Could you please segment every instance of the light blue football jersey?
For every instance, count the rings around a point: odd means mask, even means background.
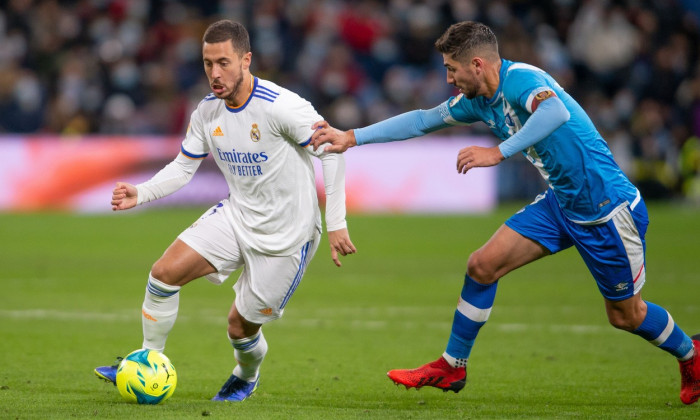
[[[502,140],[506,140],[520,129],[532,114],[532,105],[535,95],[546,90],[554,91],[570,113],[570,119],[547,137],[522,152],[527,159],[536,167],[552,189],[565,216],[574,222],[587,224],[605,221],[626,204],[632,204],[639,200],[639,192],[616,163],[606,143],[580,105],[546,72],[534,66],[502,59],[498,90],[492,98],[478,97],[470,100],[462,95],[450,98],[445,104],[451,115],[444,120],[450,124],[485,122],[496,136]]]

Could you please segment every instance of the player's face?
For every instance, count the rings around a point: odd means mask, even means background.
[[[252,54],[249,52],[241,56],[234,50],[231,40],[218,43],[203,43],[203,56],[204,68],[212,91],[217,98],[223,99],[232,105],[236,105],[247,96],[248,92],[243,89],[244,82],[249,82],[247,75],[249,74],[249,68]]]
[[[443,54],[443,59],[447,74],[447,83],[451,84],[459,89],[460,93],[464,94],[469,100],[483,94],[482,91],[483,82],[479,78],[476,69],[471,62],[464,63],[453,59],[453,58],[447,55]]]

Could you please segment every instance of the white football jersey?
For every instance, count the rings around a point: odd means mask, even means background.
[[[313,132],[312,124],[323,119],[309,102],[294,93],[271,82],[253,77],[253,89],[247,100],[237,108],[228,107],[224,101],[211,94],[201,101],[192,114],[189,127],[180,152],[191,159],[201,159],[211,154],[227,181],[235,231],[238,239],[260,252],[276,255],[286,255],[297,250],[306,242],[312,239],[314,230],[321,231],[321,221],[317,198],[314,169],[310,156],[319,154],[305,149]]]

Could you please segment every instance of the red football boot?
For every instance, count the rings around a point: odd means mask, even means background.
[[[396,384],[403,384],[407,389],[414,387],[418,389],[424,386],[431,386],[441,389],[446,392],[450,390],[456,393],[465,387],[466,379],[466,367],[453,368],[442,356],[439,359],[415,369],[400,369],[392,370],[387,373],[388,377]]]
[[[681,375],[681,386],[680,399],[685,404],[692,404],[700,399],[700,334],[692,337],[695,353],[691,359],[683,362],[679,362]]]

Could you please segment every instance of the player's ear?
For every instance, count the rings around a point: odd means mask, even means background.
[[[247,70],[250,67],[252,59],[252,52],[246,52],[242,57],[242,64],[243,68]]]
[[[484,60],[482,58],[475,56],[470,61],[471,66],[479,73],[483,68],[484,64]]]

